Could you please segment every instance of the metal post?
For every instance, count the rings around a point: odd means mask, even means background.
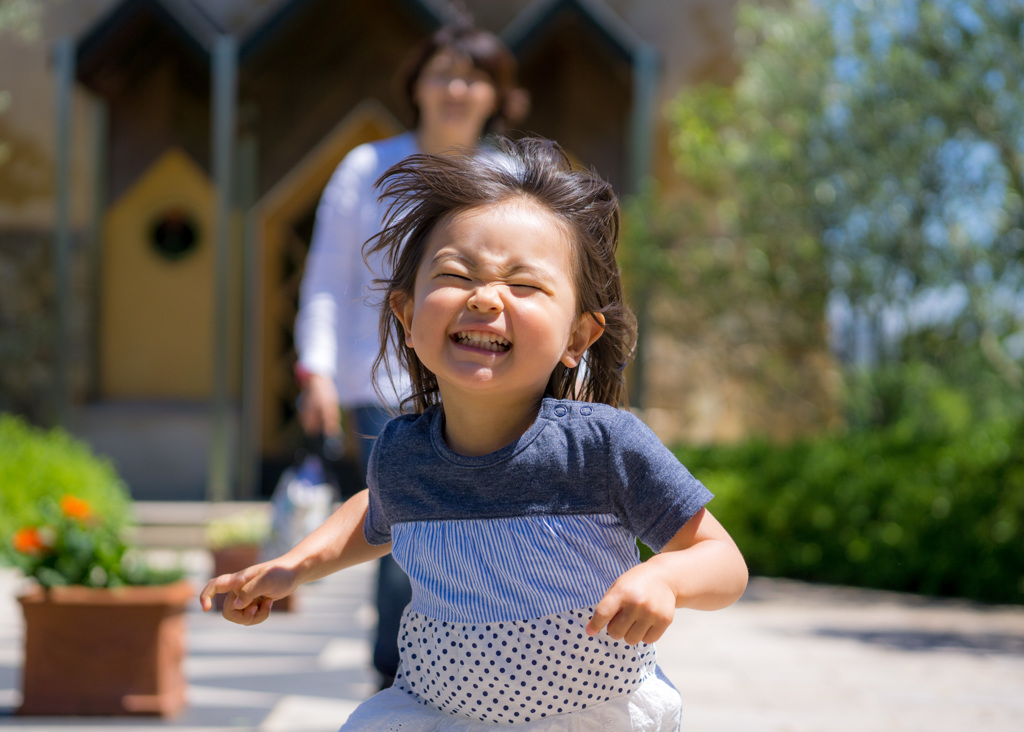
[[[75,73],[75,45],[69,38],[59,38],[54,46],[54,58],[56,78],[56,111],[57,129],[55,159],[56,192],[55,205],[55,224],[53,250],[56,306],[55,310],[54,349],[53,411],[55,422],[60,425],[66,424],[68,405],[68,367],[70,347],[69,336],[71,271],[70,188],[70,154],[71,102]]]
[[[635,51],[632,79],[633,89],[628,144],[629,165],[628,176],[629,194],[640,194],[651,173],[651,166],[657,102],[658,58],[656,50],[648,44],[640,43]]]
[[[212,409],[212,430],[208,469],[207,496],[210,501],[224,501],[230,497],[229,413],[228,392],[229,293],[231,240],[231,217],[233,200],[233,161],[236,114],[237,44],[233,36],[219,36],[213,48],[212,115],[211,142],[213,178],[216,190],[215,237],[213,380]]]
[[[93,278],[93,296],[90,311],[90,331],[92,335],[90,346],[90,392],[98,395],[101,381],[101,340],[100,335],[102,319],[101,303],[104,284],[103,275],[103,221],[108,202],[109,116],[106,101],[97,98],[92,101],[91,119],[93,134],[92,150],[95,156],[91,178],[92,197],[88,236],[88,255]]]
[[[650,178],[653,144],[655,112],[657,103],[658,62],[656,50],[651,45],[640,43],[634,56],[633,78],[633,93],[628,142],[628,193],[635,195],[641,195]],[[634,361],[628,386],[630,406],[639,408],[644,406],[646,389],[647,341],[646,334],[650,332],[651,322],[649,308],[649,288],[643,287],[638,295],[639,299],[635,304],[639,332]]]
[[[257,494],[256,488],[259,478],[261,369],[259,365],[262,341],[259,307],[262,288],[260,245],[255,205],[257,192],[258,146],[254,135],[243,136],[239,143],[239,194],[242,207],[246,212],[243,235],[243,315],[242,400],[239,436],[238,486],[240,499],[253,499]]]

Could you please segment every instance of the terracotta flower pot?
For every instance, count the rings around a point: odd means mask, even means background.
[[[222,547],[212,550],[214,564],[213,577],[240,571],[259,562],[260,546],[252,544],[242,544]],[[293,594],[274,601],[273,611],[295,611],[295,596]],[[223,609],[223,605],[226,595],[220,593],[214,597],[214,608],[219,611]]]
[[[184,709],[186,682],[182,666],[185,655],[185,607],[196,595],[188,580],[170,584],[104,589],[75,586],[51,588],[48,592],[39,587],[19,598],[25,616],[25,652],[22,683],[23,701],[19,715],[151,715],[172,716]]]

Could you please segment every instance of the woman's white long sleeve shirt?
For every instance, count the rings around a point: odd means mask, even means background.
[[[372,383],[372,367],[379,348],[380,293],[373,290],[373,280],[382,275],[380,256],[364,262],[362,245],[381,230],[387,203],[380,202],[374,184],[388,168],[418,151],[414,134],[409,132],[388,139],[355,147],[340,163],[323,192],[317,210],[311,245],[300,289],[299,310],[295,326],[295,342],[301,366],[309,372],[333,377],[338,391],[340,406],[347,408],[380,403]],[[408,378],[393,368],[398,395],[408,393]],[[385,402],[397,405],[398,396]]]

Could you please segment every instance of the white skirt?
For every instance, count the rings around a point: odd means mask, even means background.
[[[658,668],[655,675],[648,678],[634,691],[575,712],[560,714],[530,722],[498,726],[510,727],[516,732],[678,732],[681,722],[681,699],[678,692]],[[479,721],[465,716],[443,712],[418,701],[415,696],[400,688],[392,687],[375,695],[360,705],[341,728],[341,732],[433,732],[443,730],[457,732],[481,732],[495,729],[495,723]]]

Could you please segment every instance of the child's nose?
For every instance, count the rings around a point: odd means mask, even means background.
[[[497,286],[489,284],[482,284],[474,289],[467,303],[470,309],[481,311],[500,311],[502,308],[502,302]]]

